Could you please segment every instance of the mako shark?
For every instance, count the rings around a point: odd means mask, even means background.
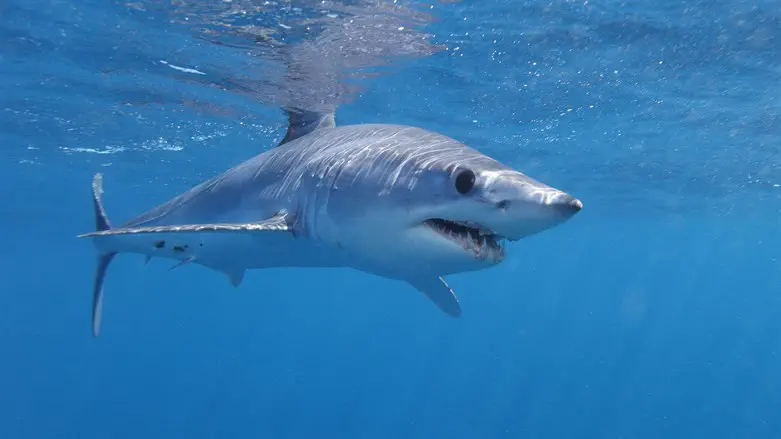
[[[104,278],[110,262],[118,253],[133,253],[176,260],[176,267],[190,262],[227,274],[232,285],[240,286],[246,270],[276,267],[347,267],[411,284],[451,317],[461,315],[459,301],[442,276],[487,268],[499,264],[505,257],[505,240],[515,241],[563,223],[583,208],[582,203],[571,195],[544,184],[445,135],[410,126],[383,124],[335,125],[333,113],[288,111],[289,127],[281,144],[260,154],[117,227],[111,227],[102,204],[102,175],[96,173],[92,186],[96,231],[78,236],[91,238],[99,254],[94,282],[92,312],[93,335],[97,336],[100,328]]]

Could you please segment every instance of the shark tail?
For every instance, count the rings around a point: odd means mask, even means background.
[[[99,252],[97,259],[97,263],[93,286],[92,315],[92,326],[93,336],[97,337],[99,334],[102,312],[103,290],[103,285],[107,269],[117,252]],[[111,229],[110,223],[105,212],[102,202],[102,175],[99,173],[94,176],[92,184],[92,193],[96,226],[96,231],[105,231]]]

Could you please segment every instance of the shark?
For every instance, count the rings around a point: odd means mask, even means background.
[[[458,317],[462,312],[458,299],[445,280],[445,276],[490,268],[505,260],[508,244],[565,223],[584,207],[581,201],[568,193],[545,184],[453,138],[422,128],[404,125],[368,123],[336,126],[334,113],[287,109],[288,127],[284,138],[276,145],[118,226],[112,226],[103,207],[102,174],[95,174],[91,185],[96,230],[77,236],[91,240],[97,253],[92,299],[92,333],[97,337],[101,326],[106,271],[117,254],[129,253],[174,260],[173,268],[194,263],[225,274],[232,285],[238,288],[248,270],[281,267],[346,267],[409,284],[449,316]]]

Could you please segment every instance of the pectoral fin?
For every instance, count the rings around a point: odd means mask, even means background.
[[[442,277],[433,277],[429,278],[422,278],[409,281],[410,284],[423,293],[443,311],[447,314],[453,317],[459,317],[461,314],[461,309],[457,298],[451,289]]]

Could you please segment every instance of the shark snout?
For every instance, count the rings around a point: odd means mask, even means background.
[[[581,201],[571,195],[565,193],[561,193],[552,199],[548,206],[556,211],[558,215],[568,218],[579,212],[584,207]]]
[[[492,229],[511,240],[515,240],[538,233],[561,224],[569,220],[583,208],[583,204],[580,200],[569,194],[552,188],[535,188],[535,190],[523,194],[515,199],[504,204],[503,214],[497,218],[496,222],[486,221],[492,225]]]

